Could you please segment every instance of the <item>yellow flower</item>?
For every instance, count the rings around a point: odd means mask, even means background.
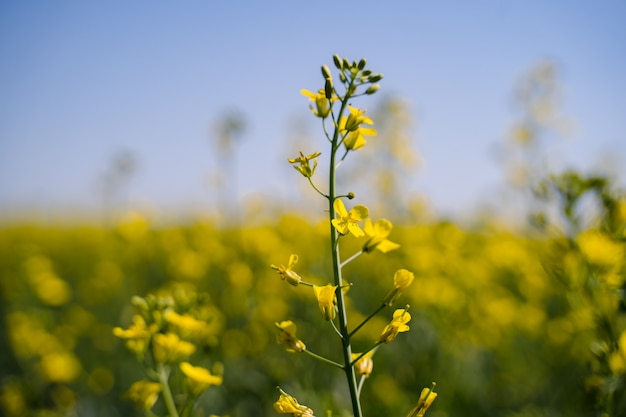
[[[274,323],[279,329],[280,331],[277,336],[277,341],[278,343],[287,345],[287,351],[292,352],[301,352],[306,349],[306,345],[300,340],[295,336],[296,330],[296,325],[291,321],[283,321],[280,323]]]
[[[350,232],[356,237],[364,236],[364,233],[357,223],[368,217],[369,213],[368,208],[362,205],[356,205],[348,212],[345,207],[344,202],[340,199],[336,199],[333,204],[337,217],[332,220],[332,224],[340,234],[344,235]]]
[[[148,340],[150,339],[152,332],[157,329],[153,326],[148,328],[143,317],[139,315],[135,315],[133,318],[133,324],[126,330],[119,327],[113,328],[113,333],[115,336],[126,340],[126,347],[136,355],[143,355],[146,349]]]
[[[158,383],[145,380],[141,380],[133,383],[125,394],[125,397],[129,399],[139,407],[145,410],[149,410],[156,402],[161,391],[161,385]]]
[[[157,334],[154,338],[154,358],[157,363],[165,363],[178,362],[195,352],[195,346],[191,343],[181,340],[177,334],[173,333],[168,333],[166,334]]]
[[[297,399],[286,393],[282,389],[278,388],[281,394],[278,400],[274,404],[274,408],[278,413],[285,414],[293,414],[294,417],[314,417],[313,410],[305,406],[298,403]]]
[[[371,350],[361,357],[354,365],[358,375],[363,375],[368,378],[371,374],[373,369],[373,361],[372,357],[375,350]],[[353,361],[361,355],[360,353],[352,353],[352,359]]]
[[[578,236],[577,241],[581,251],[586,257],[590,263],[599,266],[609,267],[621,265],[624,255],[624,247],[619,243],[614,241],[607,235],[595,230],[589,230],[582,233]]]
[[[297,263],[299,258],[297,254],[292,254],[289,259],[288,265],[286,268],[284,265],[276,266],[272,264],[270,267],[273,269],[277,270],[278,274],[280,275],[281,279],[286,281],[293,286],[297,286],[302,280],[300,276],[294,271],[292,269]]]
[[[212,385],[221,385],[223,380],[222,376],[214,375],[208,370],[202,367],[196,367],[187,362],[181,362],[180,367],[181,371],[186,377],[186,381],[190,391],[194,396],[198,396],[206,390]]]
[[[421,392],[417,405],[408,413],[407,417],[424,417],[425,413],[430,406],[436,398],[438,394],[433,391],[436,384],[433,382],[431,388],[424,388]]]
[[[376,249],[384,253],[386,253],[397,248],[401,245],[390,241],[387,238],[391,232],[392,228],[392,223],[385,219],[378,220],[374,224],[369,218],[365,222],[363,230],[369,238],[363,247],[363,252],[368,253]]]
[[[336,292],[337,286],[333,286],[328,284],[322,287],[314,285],[313,288],[314,292],[319,304],[320,309],[325,320],[333,320],[336,316],[337,309],[336,305],[337,301]]]
[[[380,342],[387,344],[394,340],[398,333],[407,331],[411,328],[405,324],[410,321],[411,317],[407,310],[408,309],[397,309],[393,314],[392,320],[383,330],[380,336]]]
[[[349,150],[355,150],[363,147],[366,143],[365,136],[377,136],[377,132],[374,128],[361,127],[362,124],[373,125],[373,121],[368,117],[364,116],[365,110],[357,109],[349,105],[350,116],[340,118],[339,127],[340,131],[345,135],[344,142],[344,146]]]
[[[316,158],[322,154],[320,152],[316,152],[312,154],[306,156],[300,151],[300,157],[288,159],[289,163],[294,164],[298,163],[301,165],[294,165],[294,168],[300,172],[304,177],[308,178],[312,177],[316,169],[318,163]],[[313,160],[314,162],[313,168],[310,167],[310,160]]]
[[[170,310],[166,312],[164,317],[167,322],[176,327],[179,334],[183,337],[189,337],[202,335],[206,331],[207,325],[205,322],[197,319],[188,314],[181,315],[174,311]]]
[[[383,302],[386,306],[391,306],[393,303],[401,293],[403,291],[410,286],[414,279],[414,274],[406,269],[400,269],[395,272],[394,277],[394,285],[393,287],[386,296]]]
[[[337,100],[337,97],[332,97],[330,100],[326,98],[325,89],[320,89],[316,94],[310,91],[305,89],[301,89],[301,94],[309,98],[309,100],[315,103],[315,107],[312,105],[310,105],[310,109],[315,116],[322,118],[326,118],[330,114],[332,102]]]
[[[39,364],[39,367],[42,374],[47,381],[55,383],[69,383],[74,381],[79,377],[82,370],[81,364],[74,354],[69,352],[51,352],[43,355]]]

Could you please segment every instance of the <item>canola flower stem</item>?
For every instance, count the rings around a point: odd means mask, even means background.
[[[330,321],[330,322],[332,326],[335,331],[339,336],[342,340],[343,338],[343,336],[340,331],[336,326],[333,320]]]
[[[366,378],[366,375],[362,374],[360,378],[357,389],[357,394],[359,398]]]
[[[354,366],[354,364],[368,353],[373,350],[377,349],[378,347],[382,342],[378,341],[376,344],[371,347],[354,359],[350,364],[350,366]]]
[[[162,387],[163,398],[168,411],[169,417],[179,417],[170,388],[168,383],[169,373],[163,364],[158,364],[158,373],[159,381]]]
[[[334,127],[334,131],[332,139],[329,169],[329,189],[328,193],[330,226],[330,242],[332,258],[333,275],[335,284],[342,289],[343,285],[339,248],[338,241],[340,236],[338,232],[332,224],[332,221],[335,217],[334,202],[337,197],[335,192],[336,172],[336,157],[340,138],[339,121],[343,115],[347,107],[350,96],[350,92],[355,82],[353,75],[350,80],[346,95],[341,100],[341,105],[336,120],[333,114]],[[357,386],[356,375],[354,367],[350,366],[352,353],[349,334],[345,301],[343,291],[337,291],[337,305],[339,330],[342,335],[341,342],[342,340],[343,360],[345,366],[342,367],[346,375],[354,417],[362,417],[362,413],[359,398]]]
[[[360,256],[363,252],[362,250],[353,255],[349,258],[345,260],[340,264],[340,268],[342,269],[349,263]]]
[[[318,189],[315,185],[310,177],[307,177],[310,184],[315,191],[322,196],[326,198],[328,198],[328,196]]]
[[[301,351],[321,361],[342,369],[344,369],[344,366],[338,363],[326,358],[314,353],[307,349],[303,349],[305,350]]]
[[[364,325],[375,316],[383,309],[387,306],[383,303],[379,308],[372,313],[365,319],[351,332],[350,331],[349,337],[351,337]]]

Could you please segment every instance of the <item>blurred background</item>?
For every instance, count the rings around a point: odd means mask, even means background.
[[[416,273],[415,282],[397,303],[411,305],[411,330],[377,353],[362,395],[365,415],[406,415],[424,387],[437,380],[440,395],[428,414],[432,416],[626,416],[625,248],[626,200],[624,194],[626,79],[626,3],[620,1],[438,2],[277,2],[40,2],[26,1],[0,3],[0,413],[9,416],[140,416],[124,394],[132,382],[144,377],[139,365],[111,329],[131,325],[134,295],[204,294],[211,305],[213,333],[193,358],[207,365],[224,363],[224,384],[203,395],[200,415],[272,416],[277,384],[323,416],[328,408],[337,416],[350,414],[343,375],[276,345],[274,322],[290,319],[298,323],[298,334],[312,351],[334,358],[338,347],[309,290],[282,283],[269,264],[286,264],[290,254],[299,253],[298,272],[309,281],[325,285],[330,261],[325,203],[286,162],[299,153],[322,152],[316,178],[324,185],[327,142],[300,89],[316,90],[324,86],[319,66],[332,63],[333,53],[354,61],[366,57],[370,69],[384,74],[379,93],[356,101],[373,119],[379,134],[342,163],[339,188],[357,193],[356,202],[367,205],[374,220],[385,217],[395,223],[390,239],[402,245],[397,251],[364,255],[346,267],[352,324],[369,315],[392,284],[394,271],[404,267]],[[367,349],[393,314],[387,309],[365,326],[354,341],[356,349]],[[363,241],[346,239],[341,251],[345,258],[361,248]],[[153,411],[165,413],[160,400]]]
[[[71,1],[49,4],[33,1],[0,4],[0,83],[0,209],[5,216],[28,211],[44,216],[72,211],[92,213],[115,198],[118,203],[169,214],[216,210],[215,182],[228,174],[237,200],[269,195],[286,203],[295,200],[289,193],[297,182],[275,181],[289,170],[284,161],[299,150],[308,152],[319,146],[318,123],[306,111],[306,102],[299,89],[320,87],[320,64],[331,64],[334,53],[354,59],[367,58],[371,67],[385,75],[378,101],[393,97],[401,99],[412,122],[407,132],[420,164],[407,181],[409,192],[424,195],[438,212],[461,214],[471,208],[499,200],[498,187],[502,185],[502,146],[521,115],[516,91],[520,78],[539,65],[549,63],[554,71],[553,114],[549,115],[550,128],[543,145],[550,150],[550,163],[581,168],[619,171],[625,156],[625,121],[621,114],[626,98],[626,53],[623,46],[625,6],[623,2],[607,0],[592,4],[580,1],[528,2],[478,1],[469,6],[460,2],[398,2],[388,5],[365,1],[356,6],[322,2],[231,3],[191,2],[181,5],[147,1],[92,3]],[[216,150],[221,122],[234,117],[241,121],[226,156]],[[313,140],[303,150],[299,137]],[[227,174],[220,163],[229,157]]]

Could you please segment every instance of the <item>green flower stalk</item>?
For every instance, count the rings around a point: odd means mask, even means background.
[[[315,284],[305,284],[312,286],[323,319],[329,322],[341,342],[343,365],[311,352],[295,334],[296,326],[290,319],[276,324],[278,330],[277,341],[286,346],[289,352],[302,352],[316,359],[341,369],[345,374],[354,417],[363,417],[359,396],[364,382],[373,372],[373,355],[379,347],[392,341],[400,334],[409,330],[408,323],[411,317],[406,308],[394,311],[392,320],[383,330],[378,340],[360,353],[353,353],[352,338],[369,320],[393,304],[414,279],[413,273],[404,269],[398,270],[395,275],[393,287],[373,312],[350,332],[344,289],[347,285],[342,274],[343,267],[365,253],[371,253],[376,250],[383,254],[398,248],[398,244],[388,239],[393,226],[386,218],[373,222],[369,218],[369,210],[365,205],[355,204],[349,209],[345,207],[344,199],[353,200],[353,192],[341,193],[337,191],[337,172],[342,161],[350,154],[363,148],[367,144],[366,137],[376,137],[377,131],[372,127],[374,123],[365,110],[351,105],[354,98],[375,94],[379,89],[382,75],[365,68],[367,63],[365,59],[351,62],[336,55],[332,59],[339,72],[339,84],[334,83],[330,68],[324,65],[321,70],[325,85],[315,93],[305,89],[300,92],[312,102],[310,107],[313,114],[321,120],[324,133],[330,145],[329,177],[327,192],[322,192],[311,180],[316,172],[318,152],[307,155],[301,152],[299,157],[287,159],[309,182],[316,192],[327,199],[330,246],[332,265],[330,282]],[[294,398],[281,390],[281,397],[274,405],[277,412],[297,416],[313,416],[313,410],[299,404]],[[305,283],[293,269],[298,260],[297,255],[292,255],[287,266],[270,265],[286,281],[294,286]],[[341,240],[346,238],[366,238],[361,250],[342,261],[340,247]],[[430,391],[419,403],[412,416],[422,416],[436,395]],[[338,85],[343,85],[343,92],[337,89]]]

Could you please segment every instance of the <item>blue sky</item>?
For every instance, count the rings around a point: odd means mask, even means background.
[[[334,53],[354,59],[366,57],[371,68],[385,75],[380,93],[396,94],[408,101],[416,122],[415,145],[425,163],[411,181],[415,191],[426,196],[439,211],[457,212],[492,197],[503,181],[502,170],[494,155],[493,147],[502,142],[515,117],[511,106],[514,87],[519,76],[545,58],[555,62],[563,88],[562,114],[577,126],[561,152],[564,164],[590,170],[609,154],[614,164],[623,166],[626,159],[626,24],[626,2],[616,1],[431,1],[349,2],[245,1],[222,2],[106,1],[1,1],[0,7],[0,214],[21,207],[33,207],[39,210],[98,207],[97,182],[116,153],[126,150],[136,156],[137,170],[125,190],[130,203],[169,209],[213,202],[214,196],[205,183],[216,164],[210,141],[212,123],[233,108],[245,115],[247,126],[238,150],[237,180],[240,196],[277,194],[288,200],[290,183],[283,180],[285,160],[294,149],[287,141],[293,136],[290,119],[309,115],[306,101],[299,93],[301,88],[316,89],[320,84],[319,65],[331,62]]]

